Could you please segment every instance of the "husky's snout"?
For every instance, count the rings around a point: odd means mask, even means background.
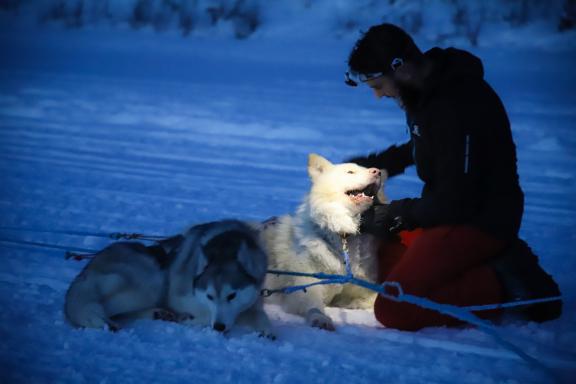
[[[226,332],[233,328],[240,316],[244,325],[255,328],[264,333],[270,332],[268,328],[269,323],[258,296],[267,272],[267,255],[261,246],[257,231],[247,224],[236,221],[225,221],[218,225],[199,227],[200,236],[196,240],[193,247],[187,248],[184,258],[188,265],[196,266],[192,274],[194,286],[186,285],[189,302],[175,300],[171,305],[183,304],[175,310],[181,311],[189,307],[191,312],[196,311],[203,322],[217,332]]]
[[[220,322],[215,322],[213,325],[213,329],[219,332],[224,332],[226,329],[227,328],[225,324]]]

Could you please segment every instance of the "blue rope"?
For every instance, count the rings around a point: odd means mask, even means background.
[[[289,271],[273,270],[268,270],[267,273],[269,274],[282,275],[286,275],[302,277],[309,277],[319,279],[325,279],[338,278],[342,276],[342,275],[335,274],[317,273],[306,273]]]
[[[556,374],[548,367],[535,358],[526,353],[520,348],[505,339],[491,322],[481,319],[467,310],[454,305],[438,303],[428,299],[404,293],[399,283],[395,282],[388,282],[380,286],[352,277],[349,282],[372,290],[377,292],[388,299],[400,302],[406,302],[412,304],[441,313],[446,314],[463,321],[477,326],[483,331],[493,337],[497,343],[510,350],[529,363],[541,369],[554,378]],[[392,286],[398,290],[398,296],[386,294],[384,289],[388,286]]]
[[[493,337],[497,343],[516,354],[531,365],[539,368],[552,377],[557,378],[552,370],[535,358],[526,353],[521,349],[501,336],[497,329],[491,322],[481,319],[470,311],[478,311],[518,306],[560,300],[561,296],[540,299],[528,300],[500,304],[460,307],[448,304],[441,304],[428,299],[404,293],[400,284],[396,282],[385,282],[379,285],[353,277],[350,259],[347,249],[346,240],[343,238],[344,244],[342,253],[345,263],[346,275],[319,273],[306,273],[287,271],[269,270],[268,273],[279,275],[286,275],[315,278],[321,281],[308,284],[282,288],[273,290],[264,289],[261,294],[268,296],[274,293],[282,293],[289,294],[301,290],[305,292],[307,288],[319,285],[342,284],[350,283],[376,292],[390,300],[398,302],[405,302],[448,315],[476,326],[482,331]],[[398,295],[391,295],[385,292],[386,287],[393,287],[398,291]]]
[[[340,284],[343,277],[347,280],[343,283],[351,283],[352,279],[361,284],[363,283],[372,284],[367,281],[354,278],[352,274],[343,275],[320,273],[307,273],[288,271],[272,270],[268,270],[267,274],[284,275],[302,277],[306,277],[324,280],[328,280],[339,281],[330,284]],[[458,307],[469,311],[481,311],[515,307],[554,301],[562,300],[562,296],[554,296],[552,297],[542,298],[504,303]],[[274,290],[267,290],[268,292],[279,293],[291,293],[298,290],[292,288],[306,288],[311,285],[302,285]],[[373,284],[375,288],[380,286]],[[372,289],[369,286],[364,288]],[[386,282],[383,284],[390,283],[391,282]],[[287,288],[290,292],[286,292]]]
[[[461,308],[471,311],[480,311],[500,309],[535,304],[556,301],[562,300],[562,296],[554,296],[550,297],[542,298],[527,300],[520,300],[511,302],[494,304],[484,305],[467,306]]]

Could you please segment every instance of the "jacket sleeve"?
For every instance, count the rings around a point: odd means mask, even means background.
[[[476,137],[472,134],[474,130],[462,119],[461,114],[454,113],[453,107],[445,105],[436,105],[429,117],[429,125],[427,129],[430,135],[432,154],[432,177],[425,186],[421,198],[400,200],[392,203],[392,208],[402,217],[404,224],[407,229],[418,227],[424,228],[439,225],[465,223],[477,212],[480,202],[479,194],[477,190],[480,170],[480,164],[476,163]],[[489,147],[483,149],[489,152]]]
[[[414,160],[412,155],[411,142],[407,142],[399,146],[394,145],[381,152],[376,153],[372,153],[366,156],[355,157],[348,160],[347,162],[352,162],[364,167],[371,168],[386,169],[389,177],[395,176],[404,172],[405,168],[414,164]]]

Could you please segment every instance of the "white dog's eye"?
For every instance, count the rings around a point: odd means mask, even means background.
[[[214,299],[212,295],[208,294],[206,296],[208,300],[213,301],[213,299]]]
[[[353,174],[356,172],[349,170],[351,171],[346,172],[349,174]]]
[[[233,300],[236,296],[236,293],[232,293],[227,296],[227,301],[229,301],[229,302]]]

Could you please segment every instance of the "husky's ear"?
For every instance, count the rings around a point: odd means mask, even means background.
[[[208,265],[207,259],[203,251],[202,247],[198,247],[193,251],[193,255],[188,266],[188,271],[190,272],[194,279],[201,275],[204,271]]]
[[[381,204],[389,204],[389,202],[386,196],[382,190],[381,189],[377,192],[376,197],[374,203]]]
[[[207,259],[200,250],[201,236],[204,232],[205,226],[201,225],[197,225],[192,227],[182,235],[180,240],[176,238],[165,245],[169,247],[174,246],[170,251],[171,262],[168,268],[168,297],[174,297],[181,295],[186,295],[194,291],[194,284],[195,280],[205,269],[207,265]]]
[[[266,276],[267,270],[267,257],[261,248],[245,242],[242,242],[238,251],[238,260],[243,269],[258,282],[262,282]]]
[[[171,255],[175,255],[180,249],[184,241],[184,236],[182,235],[177,235],[158,241],[158,245],[163,249],[166,254]]]
[[[323,157],[317,154],[311,153],[308,159],[308,172],[311,179],[314,180],[327,170],[335,166],[329,161]]]
[[[177,252],[176,258],[179,265],[180,263],[179,271],[187,276],[191,277],[194,279],[200,275],[205,269],[208,263],[201,246],[200,236],[195,236],[195,234],[190,231],[177,250],[174,251]]]

